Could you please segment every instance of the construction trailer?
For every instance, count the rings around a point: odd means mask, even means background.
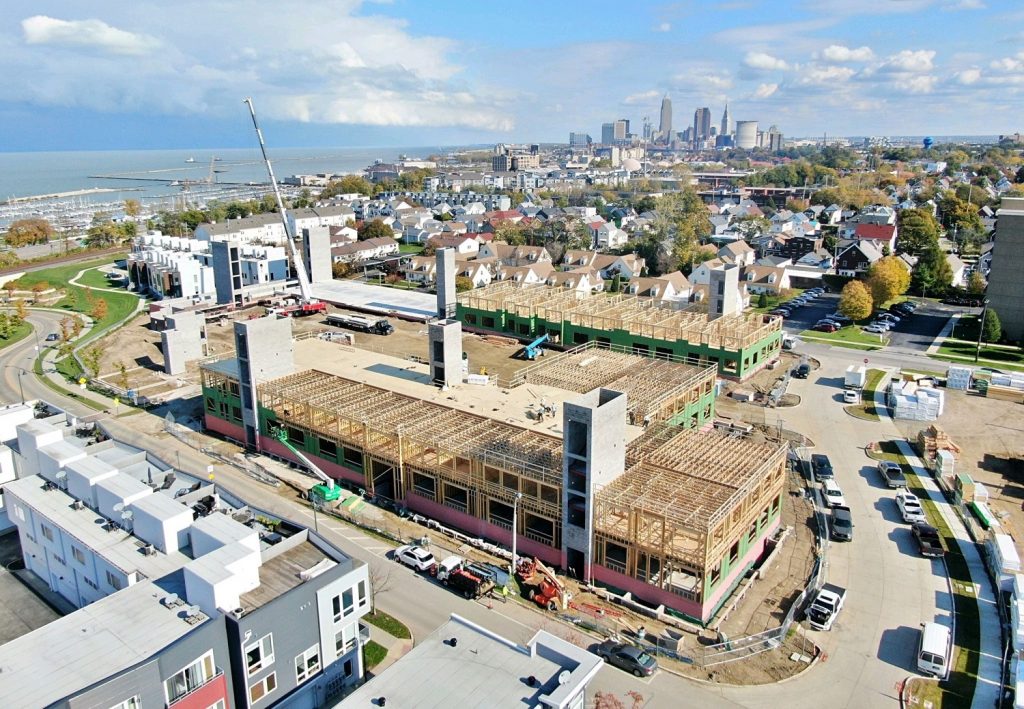
[[[499,282],[458,295],[457,317],[467,329],[495,332],[525,338],[548,334],[552,341],[569,347],[593,341],[617,346],[641,353],[672,355],[692,364],[711,364],[717,366],[720,376],[744,380],[780,356],[782,335],[782,318],[756,313],[739,313],[710,318],[705,303],[694,303],[680,309],[660,304],[656,300],[624,294],[581,294],[567,289],[547,286],[525,286],[509,282]]]
[[[578,574],[580,578],[618,589],[702,623],[706,623],[761,553],[780,520],[785,447],[697,429],[711,427],[715,371],[593,346],[548,357],[518,377],[524,383],[544,377],[568,387],[564,397],[575,400],[575,390],[606,383],[627,390],[622,394],[601,389],[621,402],[621,417],[633,423],[629,435],[640,435],[630,443],[619,433],[624,463],[606,477],[607,484],[568,495],[563,461],[568,454],[556,427],[513,423],[505,413],[484,414],[460,408],[446,399],[430,400],[319,370],[305,370],[259,383],[256,390],[261,451],[293,460],[295,456],[271,434],[282,426],[290,443],[340,484],[395,503],[447,525],[508,547],[515,518],[519,553]],[[234,438],[244,435],[235,414],[241,411],[237,367],[215,361],[202,366],[207,428]],[[595,511],[586,543],[593,550],[582,568],[572,560],[580,530],[575,517],[581,504]],[[612,437],[599,427],[589,435],[605,443]]]

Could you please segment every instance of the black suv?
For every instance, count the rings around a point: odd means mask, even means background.
[[[812,454],[811,459],[812,470],[814,475],[815,480],[830,479],[834,477],[833,467],[827,455],[823,454]]]
[[[802,379],[806,379],[808,377],[811,370],[810,365],[806,363],[802,363],[793,372],[792,376],[796,378]]]

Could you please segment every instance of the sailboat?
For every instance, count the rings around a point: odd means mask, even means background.
[[[196,161],[196,159],[194,157],[190,156],[184,161],[187,163],[195,163]]]

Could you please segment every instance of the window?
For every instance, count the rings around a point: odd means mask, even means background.
[[[318,672],[320,668],[319,646],[315,645],[295,658],[295,665],[297,682],[301,684]]]
[[[14,510],[16,518],[20,521],[25,522],[25,515],[24,511],[22,507],[15,505],[11,505]]]
[[[224,699],[220,699],[214,704],[209,706],[207,709],[225,709],[226,705]]]
[[[366,581],[359,581],[358,585],[358,589],[357,593],[358,603],[360,607],[365,606],[367,603],[368,599],[366,591]]]
[[[173,703],[190,692],[200,687],[214,677],[216,673],[214,665],[213,652],[210,651],[165,681],[165,692],[168,704]]]
[[[53,530],[44,524],[40,526],[43,537],[50,541],[54,541],[54,537]]]
[[[250,704],[254,704],[262,699],[275,690],[277,686],[276,677],[276,673],[272,673],[265,677],[249,688]]]
[[[95,590],[98,590],[98,584],[94,581],[88,577],[82,577],[85,584],[89,586]]]
[[[339,622],[343,617],[351,614],[353,610],[353,593],[352,588],[344,591],[342,595],[333,597],[332,602],[332,607],[334,622]]]
[[[142,705],[139,694],[132,697],[112,706],[110,709],[141,709]]]
[[[71,548],[73,559],[80,564],[85,564],[85,559],[83,551],[73,546]]]
[[[261,638],[254,643],[246,646],[245,653],[248,675],[251,676],[257,672],[273,663],[274,659],[272,633]]]
[[[116,590],[120,590],[122,588],[122,584],[121,580],[108,570],[105,574],[106,582],[108,586]]]
[[[335,639],[336,655],[340,656],[350,651],[355,647],[356,639],[356,624],[350,624],[336,633]]]

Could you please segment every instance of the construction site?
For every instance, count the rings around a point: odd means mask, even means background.
[[[467,329],[502,333],[522,338],[547,336],[551,342],[572,346],[594,341],[618,346],[630,351],[675,356],[689,363],[716,365],[720,376],[744,380],[778,357],[781,347],[782,319],[757,313],[727,312],[715,316],[706,303],[694,303],[680,309],[665,307],[652,299],[623,294],[582,294],[574,290],[542,285],[525,287],[518,283],[500,282],[458,295],[457,318]]]
[[[516,372],[500,387],[497,380],[439,388],[430,366],[315,338],[290,341],[291,320],[270,318],[235,323],[236,337],[262,344],[242,357],[202,364],[206,428],[275,456],[296,460],[276,436],[283,427],[289,443],[347,489],[396,505],[505,547],[511,546],[514,523],[519,549],[579,578],[704,623],[760,556],[779,523],[785,463],[785,447],[713,431],[715,368],[689,365],[671,358],[628,353],[595,342],[547,357]],[[253,416],[246,413],[243,369],[275,374],[255,383]],[[584,429],[579,427],[580,411],[593,413]],[[600,415],[606,398],[615,405],[608,415]]]

